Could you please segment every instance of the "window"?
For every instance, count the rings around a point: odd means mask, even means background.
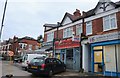
[[[63,32],[63,38],[71,37],[72,36],[73,28],[72,27],[70,28],[65,28]]]
[[[38,48],[39,50],[39,46],[35,46],[37,50]]]
[[[53,41],[54,37],[54,32],[51,32],[47,34],[47,42],[52,41]]]
[[[116,21],[116,15],[114,14],[113,14],[103,17],[103,30],[105,31],[117,28]]]
[[[88,21],[90,22],[86,22],[86,35],[88,35],[92,34],[92,21]]]
[[[29,50],[32,50],[32,45],[29,45]]]
[[[19,43],[20,48],[22,49],[26,49],[27,45],[26,43]]]
[[[80,35],[82,32],[82,24],[77,24],[76,27],[76,35]]]

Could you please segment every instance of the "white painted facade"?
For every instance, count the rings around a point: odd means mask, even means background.
[[[104,5],[108,7],[106,7],[106,11],[108,11],[116,8],[108,2]],[[103,9],[99,8],[104,6],[100,4],[97,8],[95,14],[98,14],[104,12]],[[107,5],[108,5],[109,6],[107,6]]]
[[[62,25],[65,25],[71,23],[72,21],[69,17],[65,17],[65,19],[63,21]]]
[[[117,47],[117,61],[118,65],[117,63],[118,67],[118,72],[120,72],[120,44],[115,46]]]
[[[116,12],[120,11],[120,8],[116,8],[118,9],[115,9],[103,12],[90,17],[86,18],[85,17],[85,22],[93,20],[99,18],[112,14],[116,13]]]
[[[89,40],[84,40],[81,42],[82,46],[82,59],[83,59],[82,63],[82,67],[84,70],[84,72],[89,72],[91,67],[91,56],[90,47],[88,43],[87,45],[88,41]]]
[[[46,27],[46,30],[53,29],[50,27]]]

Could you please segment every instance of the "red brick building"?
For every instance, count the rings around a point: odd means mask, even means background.
[[[8,51],[13,51],[15,55],[18,55],[22,53],[23,52],[27,52],[36,50],[40,48],[40,43],[36,40],[34,38],[28,37],[27,36],[22,38],[19,38],[14,36],[14,38],[12,39],[7,40],[3,42],[1,48],[1,52],[3,52],[7,54],[8,54]]]
[[[83,11],[81,15],[79,10],[76,10],[73,15],[68,13],[65,14],[61,22],[60,23],[55,25],[57,27],[52,28],[52,24],[50,30],[49,27],[45,26],[44,25],[45,29],[44,36],[45,37],[44,41],[46,42],[53,41],[53,49],[55,57],[60,58],[67,66],[67,68],[75,70],[79,70],[84,69],[85,72],[89,72],[100,73],[106,75],[116,76],[120,76],[120,68],[119,64],[120,64],[119,60],[120,60],[119,56],[120,54],[120,1],[116,2],[111,2],[110,0],[106,0],[104,1],[100,0],[96,6],[92,9],[86,12]],[[80,42],[78,41],[79,39],[80,41]],[[51,34],[50,36],[48,35]]]

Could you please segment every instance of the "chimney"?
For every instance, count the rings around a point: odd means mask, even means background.
[[[84,11],[82,11],[82,16],[86,16],[86,12]]]
[[[80,10],[76,9],[77,10],[73,13],[74,15],[75,16],[80,17],[81,15]]]
[[[16,41],[18,38],[19,37],[14,36],[13,40]]]

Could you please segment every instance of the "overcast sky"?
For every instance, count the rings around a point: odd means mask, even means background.
[[[98,4],[96,3],[100,0],[8,0],[8,3],[6,13],[4,24],[4,26],[2,34],[2,40],[6,40],[10,38],[13,38],[13,36],[21,37],[28,36],[32,37],[36,39],[39,35],[43,35],[44,34],[44,30],[43,25],[46,23],[52,24],[56,24],[57,22],[61,22],[62,19],[65,13],[68,12],[72,14],[77,9],[78,9],[82,12],[83,11],[87,11],[93,8]],[[3,11],[5,0],[0,0],[0,25],[1,27],[1,22]],[[114,2],[118,1],[120,0],[111,0]]]

